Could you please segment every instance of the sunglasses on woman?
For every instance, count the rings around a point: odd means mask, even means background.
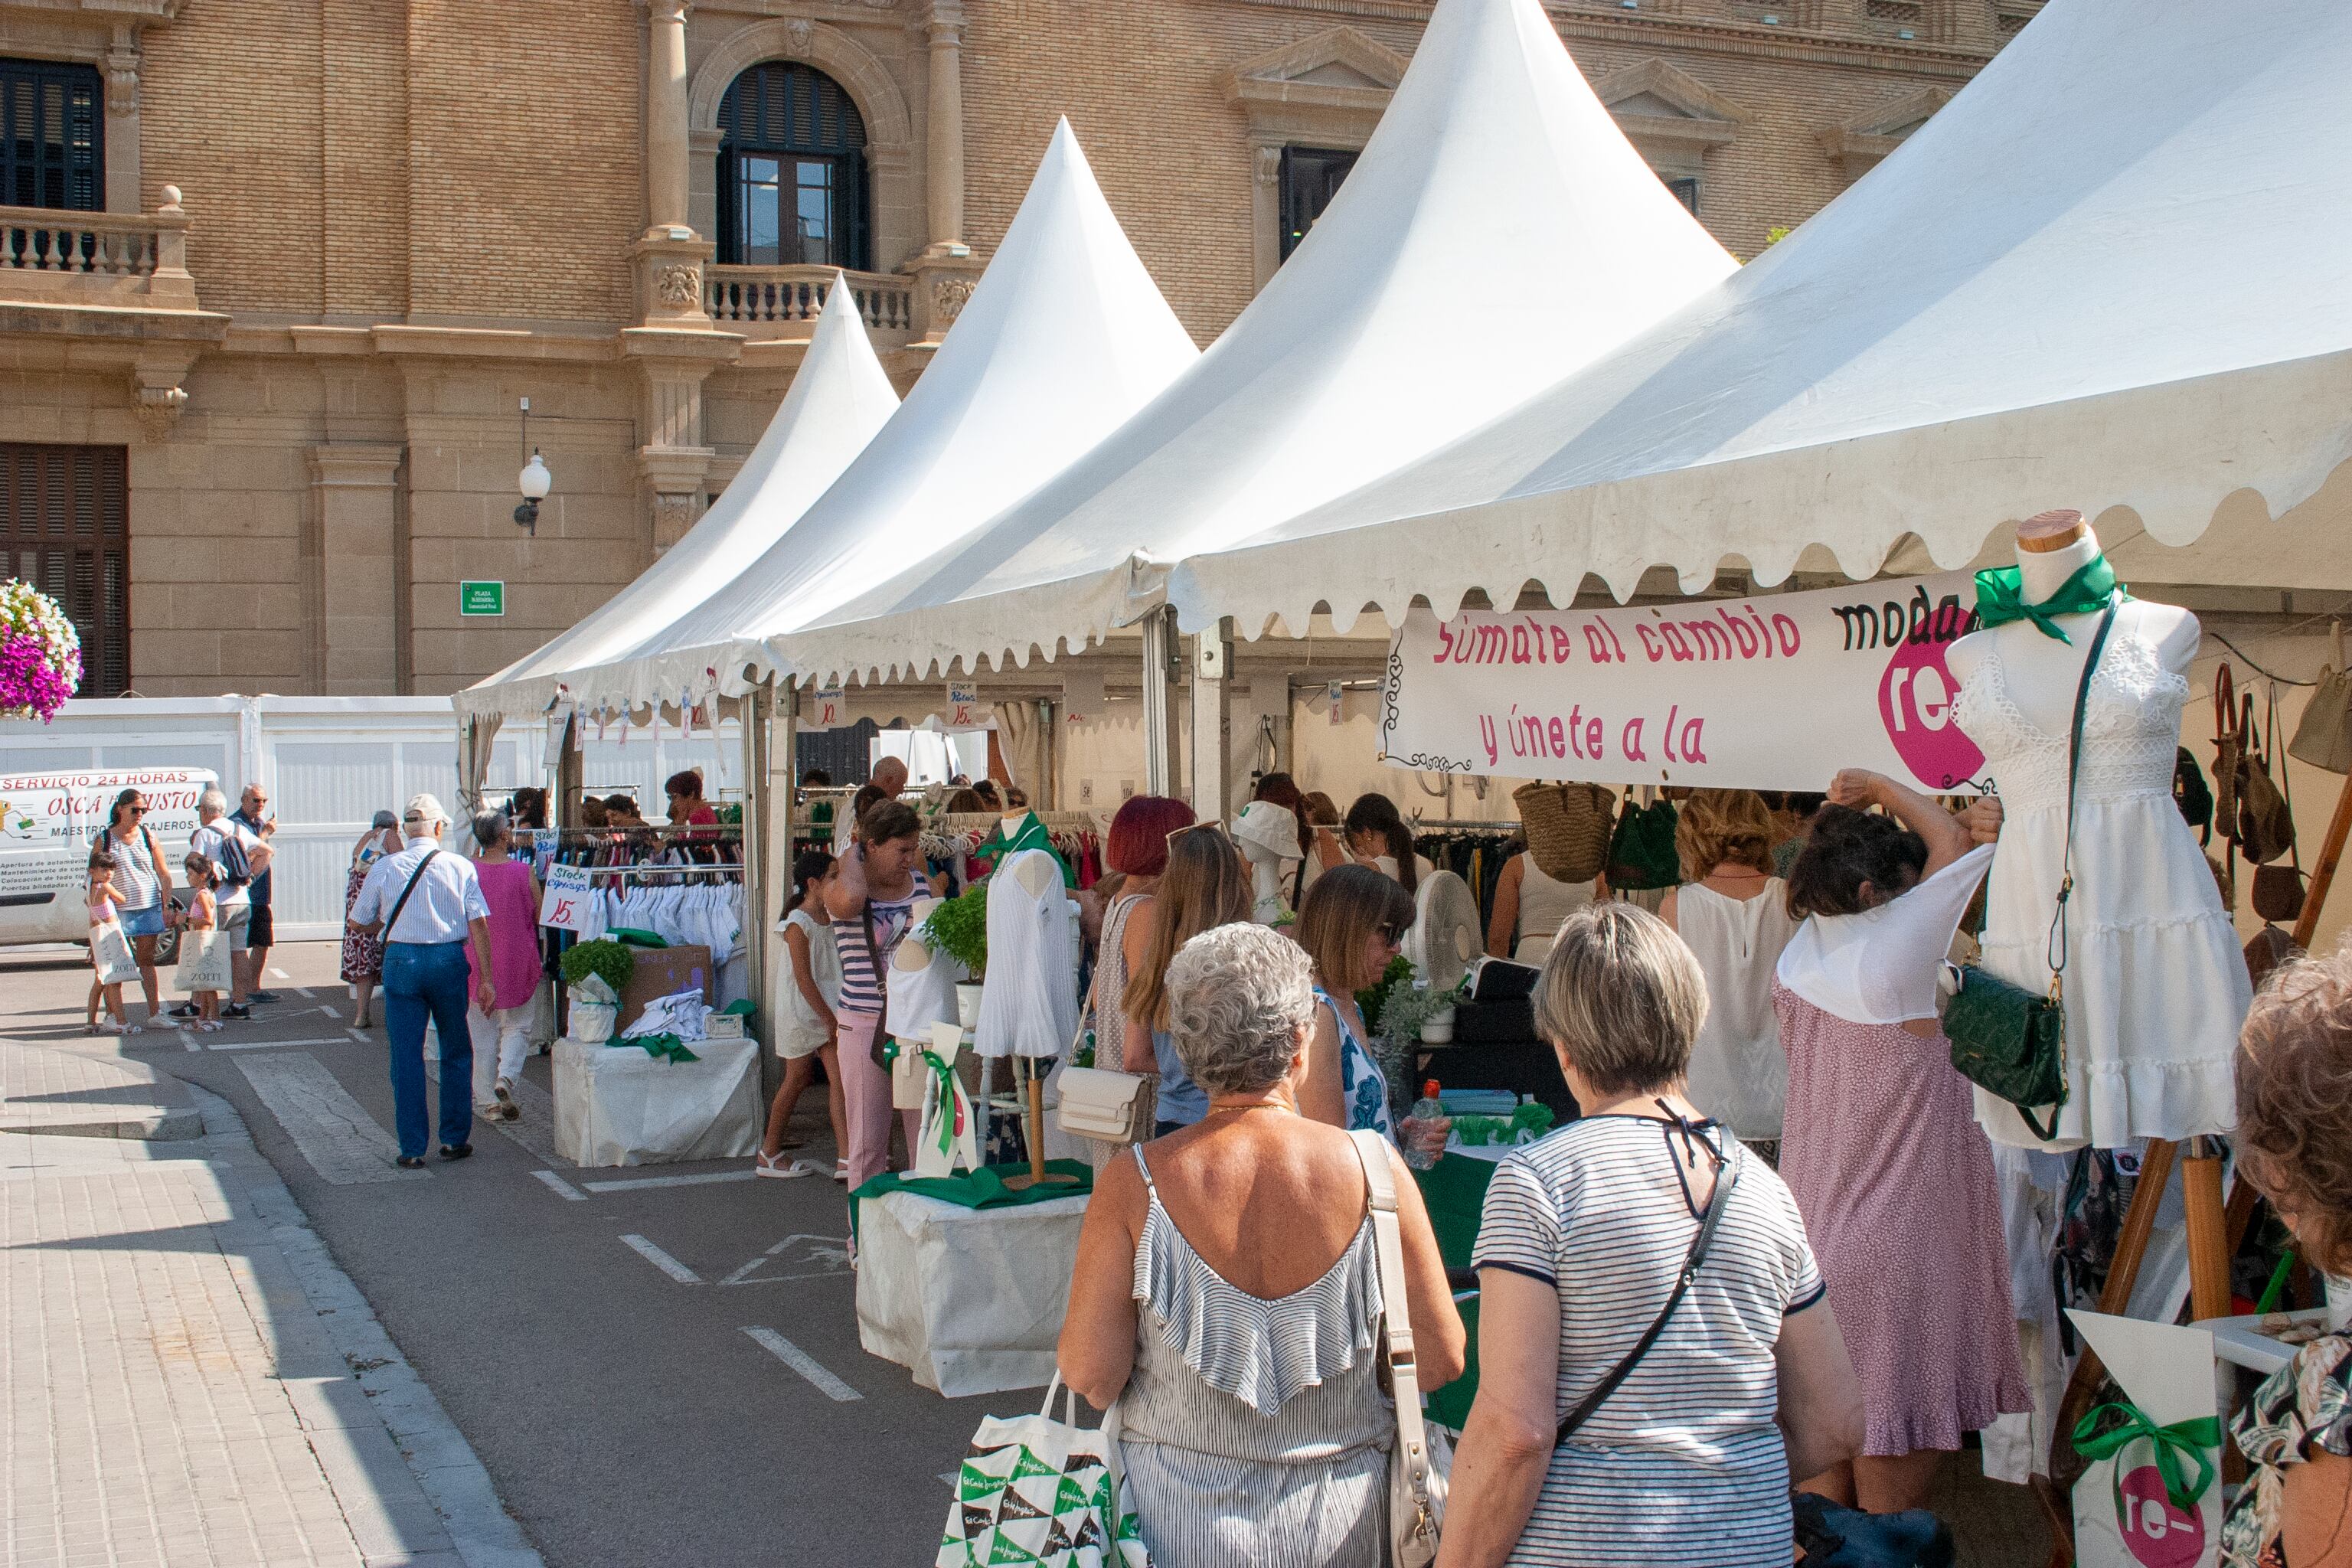
[[[1166,835],[1165,844],[1171,848],[1178,838],[1185,835],[1203,830],[1216,832],[1223,837],[1223,826],[1215,821],[1202,821],[1179,827]]]

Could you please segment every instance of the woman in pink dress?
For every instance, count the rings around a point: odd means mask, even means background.
[[[521,1112],[511,1089],[522,1074],[536,991],[541,978],[537,917],[541,895],[530,860],[512,858],[513,832],[504,814],[490,812],[476,816],[472,831],[479,846],[475,868],[488,911],[494,1006],[487,1016],[478,1005],[468,1010],[474,1038],[475,1100],[486,1120],[519,1121]],[[469,994],[479,991],[478,961],[468,945]]]
[[[2002,1414],[2032,1409],[2018,1355],[2002,1224],[1990,1149],[1972,1112],[1971,1087],[1953,1068],[1938,1020],[1937,973],[1964,910],[1987,868],[1999,818],[1997,803],[1956,818],[1925,797],[1874,773],[1842,772],[1790,877],[1790,912],[1804,921],[1782,954],[1772,994],[1790,1068],[1780,1170],[1797,1201],[1864,1388],[1866,1426],[1863,1458],[1805,1482],[1802,1488],[1877,1513],[1923,1506],[1946,1454]]]

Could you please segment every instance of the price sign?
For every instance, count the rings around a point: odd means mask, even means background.
[[[816,731],[826,731],[841,727],[845,721],[845,693],[844,687],[833,686],[815,689],[812,695],[811,713],[804,728]]]
[[[586,928],[588,901],[593,895],[592,881],[587,868],[551,864],[548,868],[540,915],[540,925],[579,932]]]
[[[948,715],[946,721],[950,728],[972,728],[980,726],[983,721],[979,713],[980,700],[976,686],[950,683],[947,689]]]

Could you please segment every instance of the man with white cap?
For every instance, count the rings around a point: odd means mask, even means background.
[[[469,1156],[473,1099],[466,944],[470,939],[478,959],[479,1005],[488,1012],[494,998],[489,978],[493,972],[488,907],[471,861],[439,846],[450,816],[429,792],[410,798],[401,825],[405,847],[373,866],[349,913],[350,924],[363,934],[383,933],[383,988],[401,1168],[421,1168],[431,1126],[425,1104],[423,1038],[427,1015],[433,1018],[440,1047],[440,1155],[446,1161]]]

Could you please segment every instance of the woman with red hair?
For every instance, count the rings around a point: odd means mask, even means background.
[[[1193,824],[1196,816],[1188,804],[1168,797],[1138,795],[1124,801],[1112,819],[1105,845],[1107,868],[1124,879],[1105,917],[1090,1000],[1096,1036],[1095,1066],[1111,1070],[1157,1070],[1129,1068],[1126,1058],[1127,1016],[1121,1004],[1130,973],[1143,961],[1152,931],[1149,915],[1160,879],[1167,866],[1169,836]],[[1149,1042],[1140,1048],[1148,1059]]]

